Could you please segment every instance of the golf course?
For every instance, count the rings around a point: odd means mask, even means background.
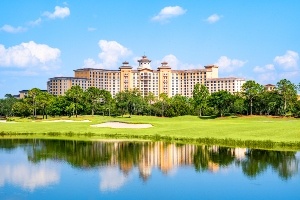
[[[1,120],[0,125],[0,134],[2,138],[13,138],[70,139],[90,140],[107,139],[156,140],[162,140],[174,142],[216,144],[221,145],[247,147],[274,149],[300,149],[300,120],[296,118],[285,118],[266,116],[247,116],[239,117],[235,116],[216,118],[205,117],[201,118],[194,116],[185,116],[170,118],[147,116],[116,117],[90,116],[78,116],[77,118],[73,117],[65,117],[33,120],[29,118],[11,118],[7,121]],[[149,125],[145,127],[141,127],[128,126],[128,124],[134,125]],[[101,126],[105,123],[110,123],[112,126]],[[114,122],[119,122],[117,127],[113,127]]]

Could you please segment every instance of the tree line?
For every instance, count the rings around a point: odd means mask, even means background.
[[[210,94],[207,87],[198,83],[194,86],[192,98],[183,96],[178,94],[172,97],[168,97],[165,93],[160,94],[157,98],[151,91],[147,96],[143,97],[138,89],[128,90],[120,92],[113,98],[110,92],[99,88],[91,87],[85,91],[78,85],[72,87],[62,96],[55,96],[36,88],[29,90],[27,96],[22,99],[16,99],[10,94],[5,95],[4,99],[0,99],[0,116],[10,117],[14,116],[25,117],[31,116],[35,118],[40,114],[45,118],[49,116],[68,116],[89,115],[117,116],[132,115],[144,115],[168,117],[173,117],[186,115],[211,116],[224,116],[232,114],[245,115],[262,115],[289,116],[300,117],[300,102],[297,98],[297,90],[300,90],[300,84],[296,85],[286,79],[282,79],[276,85],[274,90],[268,91],[261,85],[252,80],[250,80],[243,84],[241,92],[233,94],[223,90]]]

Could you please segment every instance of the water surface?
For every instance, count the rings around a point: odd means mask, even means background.
[[[232,199],[300,199],[300,176],[299,167],[300,153],[289,151],[274,151],[201,145],[178,144],[159,142],[93,142],[46,140],[20,140],[2,139],[0,143],[0,199]]]

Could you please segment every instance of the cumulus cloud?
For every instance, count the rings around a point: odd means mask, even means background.
[[[0,44],[0,67],[7,67],[30,68],[36,68],[44,70],[49,70],[49,68],[48,64],[52,64],[54,62],[58,61],[60,54],[61,53],[59,49],[50,47],[48,45],[42,44],[38,44],[33,41],[31,41],[27,43],[22,43],[18,45],[7,48],[4,47],[4,45]]]
[[[117,42],[115,41],[100,40],[98,44],[101,49],[101,51],[98,56],[102,61],[104,67],[107,68],[111,68],[115,66],[119,63],[121,58],[124,58],[130,55],[131,53],[131,51]]]
[[[244,61],[235,59],[231,59],[226,56],[221,56],[215,64],[215,65],[219,66],[220,71],[231,72],[237,69],[238,68],[243,67],[247,61]]]
[[[127,181],[128,179],[125,175],[121,173],[119,169],[116,167],[108,167],[101,170],[99,175],[100,175],[101,182],[100,183],[100,190],[103,191],[115,191],[122,187]]]
[[[103,64],[102,66],[101,64],[96,62],[94,59],[90,58],[86,59],[84,61],[84,68],[103,68]]]
[[[173,68],[171,69],[178,69],[179,67],[180,62],[179,61],[175,55],[171,54],[167,55],[161,60],[169,63],[167,64]]]
[[[60,179],[60,175],[59,174],[55,169],[47,167],[46,165],[32,165],[22,164],[18,164],[13,166],[9,165],[0,165],[0,186],[2,186],[8,183],[16,185],[22,188],[22,189],[26,189],[32,191],[34,191],[36,188],[45,187],[49,185],[56,184],[58,183]]]
[[[175,55],[171,54],[168,55],[164,56],[164,58],[159,62],[155,62],[158,63],[160,67],[160,63],[163,62],[168,62],[168,67],[169,65],[172,69],[183,70],[190,69],[194,69],[202,67],[202,65],[198,64],[200,65],[188,64],[190,63],[185,63],[179,60]]]
[[[130,55],[131,55],[131,51],[127,48],[115,41],[99,40],[98,44],[101,50],[97,57],[102,61],[98,62],[91,58],[85,59],[84,62],[83,68],[104,68],[113,69],[117,67],[122,62],[121,59],[123,59]]]
[[[16,27],[15,27],[5,24],[7,25],[2,26],[0,29],[0,31],[2,31],[10,33],[17,33],[24,32],[28,29],[20,26]]]
[[[169,6],[164,8],[158,13],[160,14],[158,14],[152,18],[152,21],[168,21],[168,19],[182,15],[186,13],[186,10],[179,6]]]
[[[285,69],[287,70],[289,69],[293,69],[297,68],[299,57],[298,53],[290,50],[288,50],[285,55],[280,56],[276,56],[274,60],[275,63],[281,66]]]
[[[221,19],[221,15],[220,17],[218,14],[214,14],[210,16],[206,19],[207,22],[213,24],[211,23],[215,23]]]
[[[67,7],[65,7],[55,6],[55,11],[52,13],[48,11],[44,12],[44,14],[43,15],[51,19],[62,18],[64,18],[70,15],[70,9]]]
[[[266,65],[263,67],[258,66],[254,67],[253,71],[257,73],[262,73],[271,71],[275,70],[275,68],[273,64],[270,64]]]

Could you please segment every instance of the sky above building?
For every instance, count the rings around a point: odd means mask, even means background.
[[[116,69],[126,60],[135,69],[138,65],[137,61],[143,54],[152,60],[151,65],[152,69],[157,69],[162,61],[167,61],[173,69],[181,69],[202,68],[206,65],[215,64],[219,66],[219,77],[239,77],[254,80],[261,84],[275,84],[281,79],[285,78],[296,84],[300,82],[299,58],[300,46],[300,0],[276,0],[268,1],[254,0],[250,1],[232,0],[203,0],[199,1],[191,0],[182,1],[170,0],[158,0],[144,1],[128,0],[124,1],[118,0],[96,0],[80,1],[76,0],[62,1],[58,0],[48,1],[28,0],[24,1],[12,0],[1,0],[0,5],[0,99],[7,93],[18,95],[18,91],[35,87],[46,90],[46,83],[49,78],[59,76],[74,76],[73,70],[85,67]]]

